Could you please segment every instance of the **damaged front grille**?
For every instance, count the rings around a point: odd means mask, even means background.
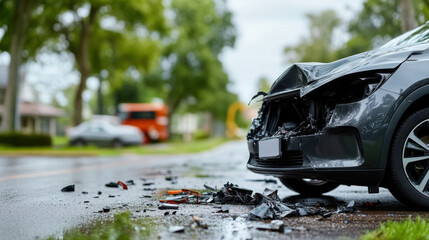
[[[301,151],[285,151],[280,159],[261,159],[257,158],[256,161],[257,165],[267,167],[276,167],[278,168],[296,166],[302,166],[303,164],[303,155]]]

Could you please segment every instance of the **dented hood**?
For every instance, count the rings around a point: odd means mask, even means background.
[[[355,55],[329,63],[297,63],[288,68],[273,84],[268,94],[265,98],[271,98],[299,90],[301,97],[306,95],[316,89],[340,77],[355,73],[376,70],[382,70],[395,69],[411,55],[419,53],[429,48],[429,43],[404,46],[385,47]],[[347,81],[346,77],[343,81]]]

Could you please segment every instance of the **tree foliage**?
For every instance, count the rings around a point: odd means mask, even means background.
[[[309,36],[303,37],[296,46],[285,47],[285,52],[288,62],[310,62],[314,61],[323,62],[329,62],[335,59],[333,35],[334,31],[341,24],[340,19],[335,11],[331,10],[326,10],[319,14],[308,14],[307,17],[310,23],[309,26]]]
[[[237,100],[237,96],[228,91],[229,79],[219,59],[219,55],[225,47],[233,47],[235,40],[235,30],[231,21],[232,13],[227,9],[225,1],[203,0],[196,1],[180,0],[172,0],[168,10],[171,15],[169,23],[172,30],[171,35],[163,39],[165,44],[161,68],[154,74],[146,78],[147,82],[162,82],[160,88],[165,94],[165,99],[172,115],[179,110],[194,111],[210,111],[217,119],[226,119],[226,110],[231,103]]]

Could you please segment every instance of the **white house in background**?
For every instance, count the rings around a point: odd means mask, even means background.
[[[25,75],[21,75],[21,86],[19,110],[20,114],[20,130],[24,133],[44,133],[55,137],[57,126],[57,118],[65,115],[64,111],[56,107],[44,104],[38,103],[35,101],[35,97],[29,86],[25,81]],[[4,65],[0,65],[0,125],[2,120],[2,116],[4,111],[4,103],[8,77],[8,66]]]

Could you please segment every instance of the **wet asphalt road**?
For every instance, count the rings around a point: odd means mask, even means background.
[[[210,151],[194,155],[144,156],[129,155],[110,157],[78,157],[74,158],[32,157],[20,157],[16,158],[0,157],[0,239],[27,239],[44,238],[50,235],[60,235],[65,230],[99,217],[103,214],[96,212],[107,206],[120,211],[127,209],[133,212],[135,217],[144,217],[143,212],[135,213],[150,202],[144,195],[154,195],[157,191],[144,191],[143,188],[157,188],[158,193],[167,188],[184,188],[203,189],[203,184],[220,187],[228,181],[261,193],[266,187],[274,189],[278,187],[280,197],[287,201],[306,201],[311,203],[312,199],[303,199],[279,184],[249,181],[255,179],[268,179],[272,178],[251,173],[246,169],[247,153],[245,142],[238,141],[228,143]],[[166,218],[162,224],[167,225],[172,221],[176,224],[181,222],[188,223],[189,214],[194,214],[207,220],[210,227],[203,235],[196,235],[196,238],[227,239],[263,239],[269,237],[290,239],[300,238],[329,239],[338,237],[355,238],[367,229],[372,229],[378,226],[378,222],[388,219],[403,219],[416,214],[426,215],[426,213],[411,212],[393,198],[387,190],[381,189],[380,194],[367,194],[367,188],[342,186],[317,201],[336,204],[356,200],[359,206],[367,202],[382,202],[374,208],[359,207],[360,212],[352,214],[337,214],[327,221],[315,221],[315,217],[294,217],[285,220],[286,227],[290,227],[290,232],[283,234],[256,231],[253,223],[246,222],[244,218],[252,206],[230,206],[230,214],[220,214],[210,205],[181,205],[176,218]],[[136,185],[127,190],[105,187],[104,184],[113,181],[124,181],[134,179]],[[72,193],[61,193],[61,188],[70,184],[76,184],[76,191]],[[169,171],[178,178],[176,183],[164,180]],[[141,176],[149,182],[154,182],[154,186],[142,186]],[[177,236],[160,231],[159,235],[164,238],[173,238]],[[164,211],[153,211],[150,216],[163,216]],[[84,190],[89,194],[81,194]],[[103,192],[98,196],[97,191]]]

